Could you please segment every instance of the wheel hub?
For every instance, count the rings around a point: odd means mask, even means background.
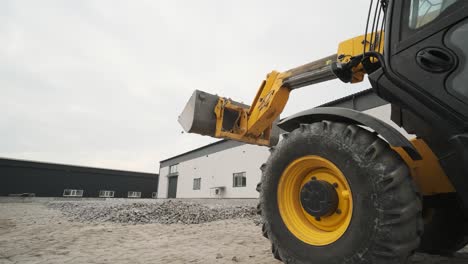
[[[278,185],[277,197],[278,207],[283,221],[290,232],[296,237],[305,243],[315,246],[321,246],[328,245],[338,240],[346,231],[351,221],[353,210],[353,202],[351,189],[346,178],[339,168],[330,161],[319,156],[310,155],[299,158],[291,162],[283,172]]]
[[[338,206],[339,198],[334,186],[326,181],[318,180],[314,177],[301,188],[300,198],[301,204],[305,211],[309,214],[316,218],[319,218],[329,216],[336,212]]]

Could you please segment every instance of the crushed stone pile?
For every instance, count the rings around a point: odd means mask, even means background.
[[[69,220],[74,221],[90,223],[95,223],[110,222],[126,224],[146,224],[150,223],[171,224],[198,224],[220,220],[240,218],[244,218],[253,220],[257,224],[261,223],[260,218],[256,213],[256,208],[248,205],[239,205],[235,206],[223,205],[208,206],[203,204],[191,202],[169,200],[164,202],[154,203],[143,203],[139,202],[127,203],[122,203],[91,201],[57,201],[48,203],[49,208],[60,210]]]

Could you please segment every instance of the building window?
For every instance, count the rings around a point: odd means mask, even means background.
[[[131,191],[129,191],[128,194],[128,196],[126,197],[131,198],[141,198],[141,192]]]
[[[195,178],[193,181],[193,190],[200,190],[201,188],[201,178]]]
[[[233,187],[245,187],[246,185],[246,172],[241,172],[237,173],[233,173]]]
[[[83,195],[83,190],[69,189],[65,189],[63,193],[63,196],[66,197],[82,197]]]
[[[104,198],[110,198],[114,197],[114,191],[105,190],[101,190],[99,193],[99,197]]]
[[[176,165],[171,165],[169,168],[169,174],[174,174],[178,172],[178,164],[174,164]]]

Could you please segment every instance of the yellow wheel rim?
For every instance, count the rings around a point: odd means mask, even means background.
[[[346,231],[351,221],[353,209],[352,193],[349,184],[341,171],[333,163],[328,160],[318,156],[307,156],[294,160],[285,170],[280,179],[277,192],[279,211],[283,221],[290,232],[297,238],[305,243],[316,246],[322,246],[331,244],[341,238]],[[321,217],[317,219],[305,211],[301,203],[301,191],[305,184],[313,178],[333,184],[338,197],[337,211],[328,216]]]

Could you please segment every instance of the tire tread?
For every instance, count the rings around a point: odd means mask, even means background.
[[[260,193],[260,203],[263,201],[263,192],[267,169],[274,153],[296,138],[311,135],[320,135],[334,141],[339,141],[356,153],[364,153],[361,166],[371,163],[385,164],[390,169],[385,171],[380,179],[376,180],[375,183],[383,196],[394,199],[392,208],[379,208],[383,221],[379,223],[379,229],[387,230],[391,228],[392,232],[384,232],[386,236],[377,237],[375,242],[370,248],[365,261],[361,255],[346,262],[350,264],[365,263],[406,263],[407,259],[412,255],[419,245],[423,227],[421,215],[422,208],[420,195],[415,185],[409,175],[409,171],[406,165],[399,155],[390,148],[386,142],[381,139],[377,135],[355,125],[326,121],[309,124],[301,124],[298,129],[291,132],[275,148],[270,149],[271,155],[267,163],[261,166],[262,176],[261,182],[257,189]],[[284,262],[301,264],[312,263],[312,259],[305,262],[295,259],[283,250],[268,225],[268,220],[262,212],[260,204],[260,213],[263,220],[262,232],[263,236],[270,239],[273,255],[277,260],[288,259]],[[409,188],[409,194],[401,198],[400,192],[408,192]]]

